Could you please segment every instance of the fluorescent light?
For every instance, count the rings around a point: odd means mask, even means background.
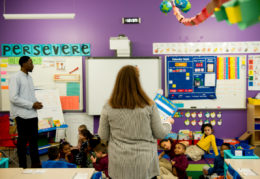
[[[53,14],[3,14],[4,19],[8,20],[11,19],[9,20],[16,19],[74,19],[75,15],[75,13],[57,13]]]

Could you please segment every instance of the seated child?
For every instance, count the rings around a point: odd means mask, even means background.
[[[205,153],[206,152],[210,153],[209,152],[210,147],[212,146],[215,156],[217,156],[219,155],[217,146],[216,145],[216,140],[214,135],[213,134],[213,128],[211,124],[207,123],[202,125],[201,130],[203,134],[203,135],[199,142],[195,145],[188,146],[185,154],[189,156],[193,161],[197,161],[202,159],[201,158]]]
[[[224,150],[229,150],[230,148],[230,144],[226,143],[223,143],[221,146],[220,153],[221,154],[217,156],[214,161],[214,167],[212,168],[211,169],[208,165],[203,167],[203,174],[205,175],[201,175],[200,178],[200,179],[215,178],[219,176],[224,176]]]
[[[80,149],[82,142],[79,137],[80,134],[82,130],[87,130],[87,126],[84,124],[83,124],[79,126],[78,129],[78,142],[77,146],[72,147],[72,150],[76,149],[79,150],[80,150]]]
[[[60,144],[60,148],[59,146],[60,152],[60,159],[67,162],[72,163],[74,163],[74,157],[72,153],[71,152],[71,148],[70,144],[66,141],[62,141]]]
[[[170,162],[166,159],[164,159],[162,158],[164,154],[167,154],[169,157],[171,161],[175,156],[175,146],[178,142],[173,140],[174,139],[169,138],[167,139],[162,139],[159,144],[159,145],[164,151],[160,153],[159,158],[159,164],[161,168],[162,166],[170,170],[172,169],[172,167],[171,162]],[[181,143],[185,145],[189,144],[188,143],[184,141],[183,142],[179,142]]]
[[[48,151],[48,155],[49,159],[48,161],[43,161],[42,164],[42,168],[75,168],[78,167],[74,164],[70,164],[72,163],[65,162],[61,160],[60,159],[59,149],[55,146],[54,147],[50,147]]]
[[[109,178],[108,171],[108,161],[107,146],[105,144],[101,143],[97,145],[94,149],[95,155],[96,153],[96,158],[92,156],[91,155],[91,160],[96,171],[100,171],[104,172],[105,176]],[[98,162],[97,160],[98,157]]]
[[[172,169],[171,167],[170,169],[168,164],[168,166],[163,165],[165,166],[160,165],[160,177],[164,179],[167,178],[167,179],[174,178],[187,179],[188,177],[186,173],[186,170],[188,166],[188,161],[186,155],[184,154],[186,149],[186,146],[182,143],[177,143],[176,145],[175,143],[174,155],[170,162],[171,162]]]
[[[171,161],[173,168],[173,174],[179,178],[183,179],[187,179],[188,178],[187,175],[186,170],[189,164],[187,158],[185,154],[186,146],[184,144],[180,143],[177,143],[175,147],[175,156]]]
[[[92,167],[91,165],[91,161],[87,160],[87,156],[89,148],[89,138],[90,140],[93,136],[90,132],[89,130],[85,129],[81,130],[81,131],[79,135],[79,139],[81,140],[81,146],[79,151],[75,158],[75,160],[76,164],[80,166],[81,167]]]

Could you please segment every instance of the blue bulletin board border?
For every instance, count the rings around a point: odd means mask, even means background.
[[[217,83],[216,74],[217,67],[216,69],[217,56],[165,56],[165,93],[168,99],[173,100],[189,100],[216,99],[216,87]]]

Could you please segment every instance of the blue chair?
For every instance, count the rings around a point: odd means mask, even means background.
[[[50,161],[43,161],[42,164],[42,168],[77,168],[77,165],[70,163],[62,161],[54,161],[48,160]]]
[[[232,168],[230,164],[229,163],[228,168],[226,175],[226,178],[229,179],[229,178],[236,179],[241,179],[241,178],[237,171],[236,171]]]
[[[97,172],[93,174],[91,178],[92,179],[102,179],[102,172]]]

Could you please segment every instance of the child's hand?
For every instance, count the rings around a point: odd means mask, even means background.
[[[171,161],[172,165],[175,165],[176,162],[175,161]]]
[[[208,175],[208,170],[203,169],[203,173],[204,175]]]
[[[67,152],[65,155],[65,157],[69,156],[71,153],[72,152]]]
[[[96,162],[96,157],[95,159],[92,155],[90,158],[93,164],[94,163]]]

